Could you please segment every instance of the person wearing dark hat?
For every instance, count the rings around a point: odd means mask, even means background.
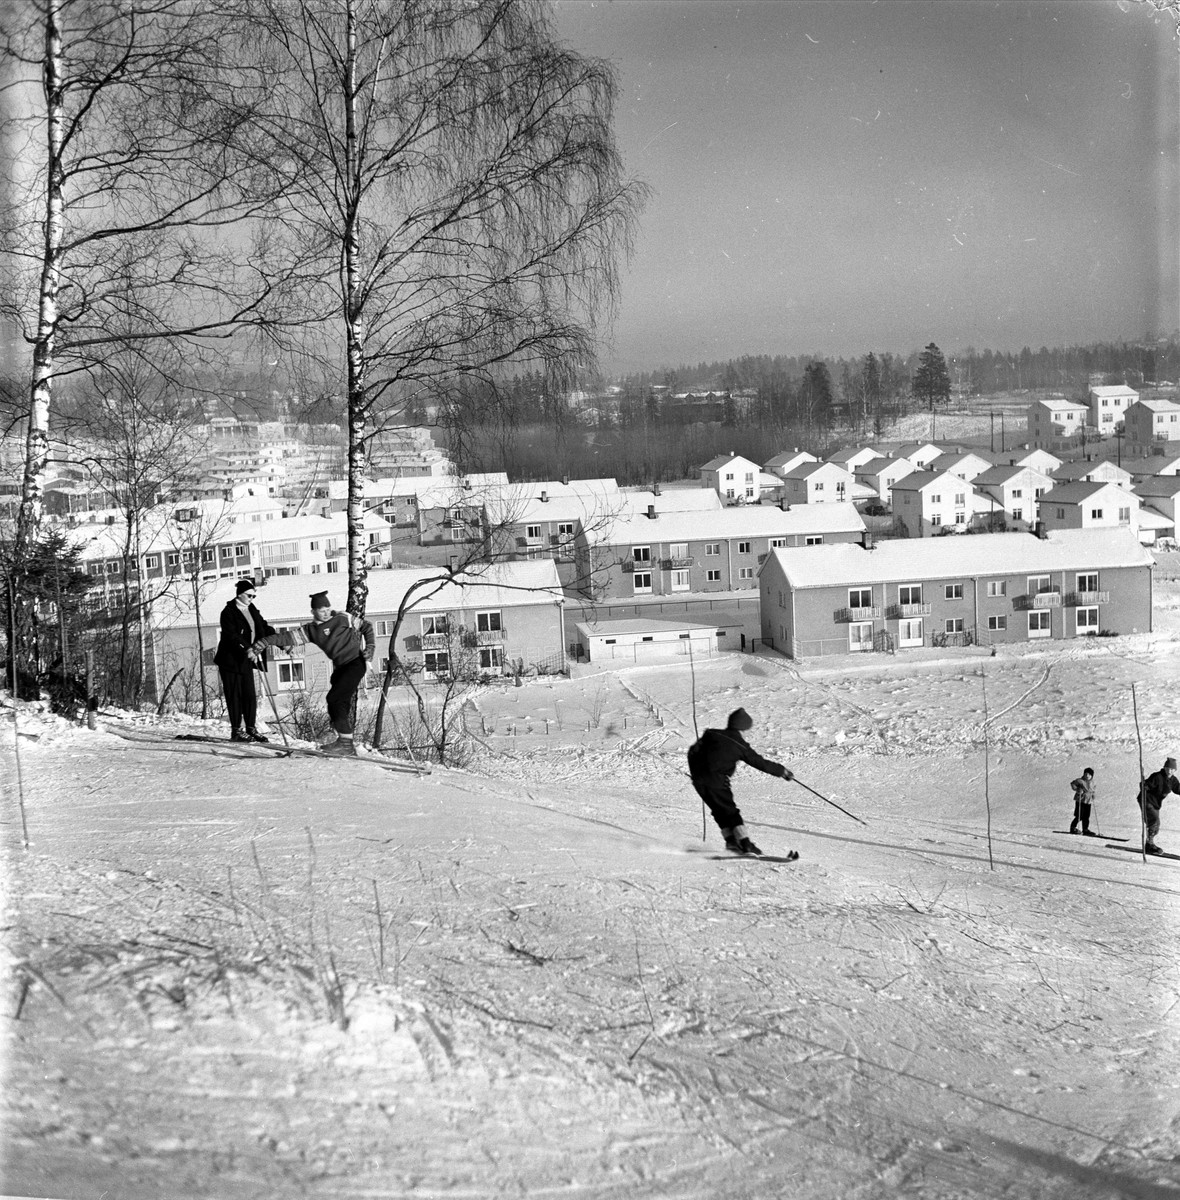
[[[1069,830],[1069,834],[1077,834],[1080,821],[1083,836],[1098,836],[1089,830],[1089,825],[1092,809],[1096,796],[1093,768],[1088,767],[1083,770],[1082,775],[1071,783],[1075,802],[1074,813]]]
[[[256,589],[254,579],[242,578],[236,582],[236,597],[225,605],[220,618],[220,638],[214,660],[218,668],[227,710],[231,725],[231,740],[240,742],[251,741],[264,743],[270,740],[256,730],[257,696],[253,671],[266,669],[265,656],[257,659],[251,654],[252,645],[260,637],[274,634],[275,630],[265,620],[255,605]]]
[[[375,651],[375,631],[371,622],[348,613],[334,613],[326,592],[311,595],[312,622],[278,633],[273,632],[255,641],[252,652],[262,654],[268,646],[290,648],[310,643],[316,645],[329,657],[333,666],[327,698],[327,708],[330,721],[338,736],[337,740],[324,748],[323,753],[335,756],[355,756],[351,715],[353,700]]]
[[[1137,801],[1141,810],[1146,838],[1144,848],[1148,854],[1162,854],[1162,849],[1154,842],[1160,827],[1160,813],[1163,801],[1169,793],[1180,794],[1180,781],[1176,779],[1177,763],[1175,758],[1169,756],[1160,770],[1146,777],[1142,783]]]
[[[762,853],[749,837],[740,811],[734,802],[730,781],[738,763],[743,762],[765,773],[788,780],[794,779],[793,773],[782,764],[763,758],[744,740],[743,733],[753,727],[753,720],[743,708],[730,713],[725,730],[707,728],[688,752],[688,763],[693,786],[708,807],[721,831],[727,849],[734,853],[758,855]]]

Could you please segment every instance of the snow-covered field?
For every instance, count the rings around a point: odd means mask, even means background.
[[[1180,861],[1139,858],[1137,730],[1147,771],[1180,749],[1174,690],[1180,659],[1180,568],[1172,557],[1158,568],[1154,634],[985,653],[936,651],[801,663],[735,654],[689,669],[672,666],[482,690],[469,724],[485,742],[470,769],[420,776],[169,739],[199,723],[107,715],[94,733],[21,709],[20,768],[30,849],[23,850],[11,721],[3,729],[7,981],[4,996],[4,1193],[48,1197],[795,1197],[818,1200],[881,1197],[1180,1197],[1180,979],[1176,946]],[[858,824],[800,787],[740,767],[734,788],[756,841],[769,853],[802,852],[794,865],[722,858],[683,769],[692,735],[717,723],[740,704],[756,717],[751,743],[868,824]],[[1070,781],[1088,764],[1098,772],[1097,828],[1115,841],[1069,837]],[[1180,801],[1165,806],[1161,844],[1180,852]]]

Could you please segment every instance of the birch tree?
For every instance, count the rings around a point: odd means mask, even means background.
[[[335,354],[348,412],[348,611],[363,614],[367,595],[361,496],[367,448],[374,434],[428,396],[439,405],[471,378],[510,378],[513,371],[535,365],[551,379],[592,358],[597,320],[616,294],[618,258],[628,247],[644,189],[625,178],[611,125],[616,82],[607,63],[582,57],[556,41],[546,6],[534,0],[262,0],[265,28],[257,53],[276,81],[264,130],[294,176],[284,215],[293,255],[321,263],[320,280],[308,293],[307,310],[321,320],[318,346]]]

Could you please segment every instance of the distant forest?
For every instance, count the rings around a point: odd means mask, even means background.
[[[513,479],[608,476],[630,485],[694,477],[700,465],[720,453],[734,451],[761,463],[783,449],[801,448],[821,456],[845,441],[881,438],[895,421],[926,406],[915,398],[911,384],[923,352],[904,356],[870,353],[859,359],[808,356],[755,356],[689,365],[585,384],[577,406],[565,403],[539,373],[517,376],[490,396],[488,385],[466,387],[439,413],[446,443],[463,471],[503,470]],[[1055,392],[1080,400],[1093,379],[1135,387],[1172,385],[1180,376],[1180,337],[1156,343],[1113,343],[1012,353],[967,348],[945,358],[950,387],[945,411],[970,411],[973,398],[1031,391]],[[676,399],[687,393],[713,393],[709,401]]]

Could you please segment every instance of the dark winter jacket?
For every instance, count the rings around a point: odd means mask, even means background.
[[[374,626],[368,620],[345,613],[335,613],[325,622],[310,622],[276,634],[272,629],[270,634],[255,641],[255,649],[271,646],[290,648],[304,645],[310,642],[322,650],[331,660],[334,667],[340,667],[362,656],[367,661],[372,661],[376,646]]]
[[[1089,806],[1093,804],[1096,797],[1096,788],[1093,777],[1082,776],[1072,781],[1071,786],[1073,790],[1075,801],[1081,804]]]
[[[244,674],[254,669],[254,665],[246,653],[257,638],[275,633],[273,627],[268,624],[254,605],[249,605],[250,618],[255,622],[253,632],[240,605],[235,601],[230,601],[223,608],[220,619],[220,641],[213,661],[221,671],[231,674]],[[258,664],[258,669],[266,669],[264,656]]]
[[[743,762],[763,772],[782,777],[786,769],[779,763],[763,758],[746,742],[739,731],[727,728],[723,730],[717,729],[706,729],[699,739],[688,751],[688,762],[692,779],[706,780],[721,777],[727,779],[732,776],[739,761]]]
[[[1140,804],[1145,806],[1148,810],[1158,811],[1161,807],[1164,799],[1170,793],[1180,794],[1180,781],[1174,776],[1170,776],[1165,769],[1161,769],[1146,777],[1141,787]]]

